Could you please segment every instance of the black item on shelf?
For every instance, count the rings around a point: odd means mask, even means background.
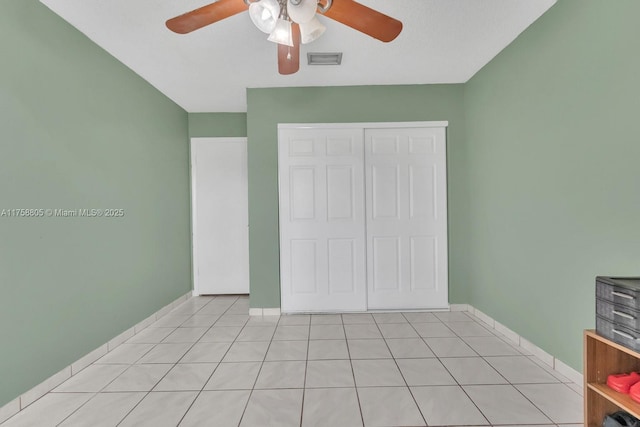
[[[598,276],[596,280],[596,330],[598,334],[635,351],[640,351],[640,277],[608,277]]]
[[[612,414],[606,415],[603,421],[603,427],[640,427],[640,420],[623,411],[619,411]]]

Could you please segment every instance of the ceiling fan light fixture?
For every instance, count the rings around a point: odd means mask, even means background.
[[[321,23],[317,17],[314,17],[312,20],[306,23],[300,24],[301,40],[301,44],[307,44],[312,42],[316,40],[326,31],[326,27]]]
[[[167,20],[166,25],[169,30],[179,34],[186,34],[248,10],[255,25],[262,31],[268,34],[268,40],[278,44],[278,72],[284,75],[295,74],[299,69],[300,44],[312,42],[321,36],[326,29],[317,18],[318,13],[382,42],[392,42],[402,31],[402,22],[360,3],[356,0],[260,0],[215,0],[211,3]],[[309,56],[309,65],[319,65],[340,64],[341,54],[329,58],[325,57],[315,58],[313,54]],[[291,16],[287,8],[292,10]]]
[[[287,12],[292,21],[299,24],[303,24],[308,22],[312,20],[315,16],[318,7],[317,0],[287,0]]]
[[[271,33],[268,38],[269,41],[283,45],[294,47],[292,31],[292,25],[291,21],[279,18],[276,23],[275,29]]]
[[[250,4],[249,9],[249,14],[252,21],[257,28],[263,32],[269,34],[275,29],[280,12],[280,6],[277,0],[259,0]]]

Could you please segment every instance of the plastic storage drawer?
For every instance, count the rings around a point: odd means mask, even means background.
[[[615,342],[633,350],[638,351],[640,350],[640,334],[630,329],[597,316],[596,319],[596,329],[597,333]]]
[[[596,277],[596,298],[603,300],[609,301],[618,305],[628,307],[640,312],[640,278],[626,278],[604,277]]]
[[[602,318],[637,331],[640,331],[640,312],[639,312],[628,307],[600,299],[596,299],[596,314]]]

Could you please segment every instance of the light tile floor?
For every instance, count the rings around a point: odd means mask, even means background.
[[[575,385],[520,348],[514,347],[471,315],[463,312],[421,313],[393,313],[249,317],[247,297],[225,296],[192,298],[152,325],[68,380],[4,423],[3,427],[30,426],[153,426],[257,426],[325,426],[334,427],[367,426],[580,426],[582,421],[582,398]]]

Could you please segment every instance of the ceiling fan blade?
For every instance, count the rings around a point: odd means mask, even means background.
[[[293,23],[292,26],[293,47],[286,45],[278,44],[278,69],[280,74],[287,75],[296,73],[299,69],[300,44],[301,36],[298,24]]]
[[[389,42],[395,39],[400,33],[403,27],[402,22],[388,16],[352,0],[334,0],[328,11],[324,13],[325,16],[348,26],[372,37],[384,42]]]
[[[243,0],[220,0],[218,1],[186,13],[168,20],[165,25],[172,31],[181,34],[185,34],[201,28],[229,17],[249,9]]]

